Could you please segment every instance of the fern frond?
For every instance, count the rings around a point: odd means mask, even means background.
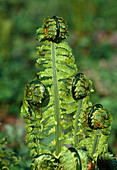
[[[77,66],[75,63],[75,59],[71,48],[67,42],[61,41],[66,38],[68,33],[66,22],[60,17],[54,16],[52,17],[44,18],[43,26],[37,30],[37,39],[44,44],[40,47],[37,47],[37,51],[38,57],[36,64],[38,69],[37,78],[33,81],[28,84],[24,94],[23,104],[21,108],[21,114],[27,124],[26,127],[27,134],[26,139],[28,142],[28,146],[31,150],[30,155],[34,157],[34,161],[31,168],[35,169],[57,169],[61,170],[74,169],[81,169],[81,166],[79,166],[78,157],[81,158],[82,166],[83,169],[94,169],[98,158],[98,165],[101,166],[102,158],[99,157],[100,154],[107,152],[108,145],[107,142],[110,132],[112,119],[110,113],[99,104],[92,106],[92,104],[87,96],[89,93],[93,92],[92,86],[92,82],[86,78],[86,76],[82,73],[77,73]],[[68,146],[68,145],[76,147],[71,150],[61,146]],[[79,148],[85,148],[85,151],[81,149]],[[107,163],[104,164],[107,166]],[[108,159],[106,155],[107,161]]]
[[[8,167],[19,163],[21,160],[21,158],[17,156],[16,155],[15,153],[10,150],[9,151],[6,145],[8,143],[7,138],[8,137],[3,137],[1,138],[0,139],[0,169],[5,169],[9,170],[9,168]]]
[[[60,42],[60,43],[55,44],[55,53],[56,57],[55,61],[56,65],[56,69],[58,84],[58,93],[60,108],[61,118],[66,119],[66,117],[67,117],[67,121],[64,121],[65,125],[64,126],[62,123],[63,129],[63,131],[66,125],[68,129],[72,127],[72,123],[71,124],[70,125],[68,120],[72,121],[71,120],[71,116],[66,116],[68,113],[69,115],[72,113],[76,110],[76,106],[71,94],[71,83],[69,83],[69,81],[71,82],[72,77],[73,77],[77,70],[77,66],[76,66],[74,57],[72,53],[72,51],[68,43],[64,42]],[[53,78],[52,70],[51,47],[51,42],[47,41],[45,41],[43,46],[42,47],[37,49],[38,50],[39,58],[36,65],[41,71],[38,73],[40,81],[43,83],[47,86],[49,87],[50,101],[51,104],[51,96],[53,96],[54,95],[53,90],[52,80]],[[49,114],[51,109],[51,116],[54,115],[54,109],[54,105],[51,106],[53,109],[49,108],[49,110],[47,108],[45,112],[43,109],[43,115]],[[56,123],[54,119],[52,121]],[[48,120],[48,122],[52,122],[50,121]],[[49,125],[47,122],[47,126]],[[63,138],[65,139],[65,135]]]
[[[55,157],[50,154],[41,154],[43,155],[39,155],[38,157],[34,159],[31,165],[31,166],[30,170],[57,170],[58,168],[58,161]]]

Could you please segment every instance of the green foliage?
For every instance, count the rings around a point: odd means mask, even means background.
[[[44,16],[53,15],[57,14],[63,16],[67,21],[69,25],[70,32],[70,36],[68,40],[74,51],[76,63],[80,69],[80,72],[86,73],[86,76],[92,80],[93,80],[94,84],[95,94],[90,95],[93,104],[97,103],[101,103],[112,115],[113,121],[109,142],[110,149],[116,154],[116,144],[117,118],[116,113],[117,107],[115,103],[117,103],[117,99],[116,80],[117,74],[116,67],[117,69],[116,60],[116,37],[117,19],[116,15],[117,7],[117,2],[114,0],[101,0],[97,1],[97,0],[88,1],[84,0],[74,1],[69,0],[65,1],[57,1],[49,0],[41,1],[33,0],[35,1],[27,0],[29,1],[5,0],[0,0],[0,26],[1,24],[0,35],[1,39],[0,44],[0,88],[2,89],[0,95],[0,101],[1,113],[6,113],[19,114],[19,106],[21,102],[23,96],[23,92],[25,84],[34,78],[36,71],[34,70],[35,48],[36,45],[33,38],[36,30],[41,22]],[[48,143],[52,138],[55,138],[53,133],[48,140],[44,140],[44,143]],[[71,113],[73,109],[69,106],[69,113]]]
[[[21,158],[17,158],[15,153],[7,149],[6,145],[7,143],[7,138],[3,137],[0,139],[0,168],[5,170],[9,170],[9,168],[16,164],[18,164],[21,160]]]
[[[117,2],[114,0],[100,0],[98,1],[94,0],[90,1],[82,0],[72,2],[71,0],[57,1],[47,0],[49,1],[41,1],[33,0],[35,1],[0,0],[0,26],[1,24],[0,35],[1,39],[0,44],[0,87],[2,90],[0,94],[0,104],[1,110],[6,106],[4,110],[5,113],[19,114],[19,106],[21,102],[23,96],[23,92],[25,84],[31,80],[35,75],[36,71],[34,67],[34,60],[36,57],[35,52],[35,48],[36,44],[33,38],[36,30],[41,22],[43,17],[50,15],[52,16],[56,14],[63,16],[67,21],[69,25],[70,32],[70,36],[68,40],[74,51],[76,63],[79,67],[81,72],[85,72],[88,78],[90,78],[93,80],[95,89],[95,96],[92,94],[91,96],[93,103],[102,103],[112,114],[114,118],[113,123],[111,136],[112,140],[110,140],[110,147],[116,155],[116,151],[113,147],[114,141],[116,142],[115,136],[115,132],[117,128],[116,124],[117,118],[115,113],[116,113],[117,108],[115,104],[117,102],[116,97],[116,67],[116,32],[117,24],[116,20]]]
[[[32,56],[34,46],[30,46],[31,40],[29,42],[31,32],[29,31],[32,26],[30,22],[29,16],[25,15],[25,7],[27,6],[27,10],[30,10],[24,1],[17,2],[16,0],[4,1],[0,0],[0,23],[1,27],[0,34],[1,39],[0,46],[0,66],[1,64],[0,71],[0,87],[2,90],[0,96],[0,106],[4,105],[5,104],[8,106],[6,112],[9,113],[16,114],[18,115],[20,111],[18,107],[21,103],[24,86],[34,74],[34,68],[31,63],[33,62],[32,59],[33,57],[30,56],[30,51]],[[28,41],[25,46],[23,43]],[[30,77],[27,75],[30,74]],[[24,54],[26,54],[25,56],[24,58]],[[17,98],[16,96],[17,93]]]
[[[12,165],[7,165],[7,169],[18,170],[18,169],[22,170],[26,170],[30,169],[30,165],[32,161],[32,158],[28,155],[30,154],[30,150],[26,147],[27,143],[25,141],[24,137],[25,133],[25,129],[23,121],[21,119],[17,119],[17,123],[13,125],[5,125],[5,131],[1,132],[0,133],[0,141],[5,138],[6,143],[1,145],[3,146],[2,147],[6,153],[10,155],[14,153],[14,157],[16,157],[18,161],[19,160],[18,164],[11,162],[13,160],[12,156],[11,158],[7,157],[9,158],[4,157],[4,160],[9,160],[10,164],[12,163]]]
[[[81,164],[80,166],[81,163],[78,159],[76,155],[75,156],[75,152],[71,152],[70,149],[64,148],[63,147],[63,151],[62,151],[59,159],[60,161],[59,166],[62,168],[60,169],[64,168],[62,169],[67,170],[68,168],[71,169],[69,170],[76,169],[80,170],[81,168]]]
[[[51,42],[47,41],[46,41],[42,47],[38,48],[39,59],[37,61],[37,65],[41,71],[38,73],[39,79],[42,83],[46,86],[50,96],[50,100],[46,109],[41,109],[40,112],[40,116],[39,114],[35,112],[34,107],[30,107],[30,104],[26,101],[28,101],[24,96],[24,103],[22,107],[21,114],[22,112],[23,117],[32,116],[30,120],[25,120],[30,123],[29,124],[30,127],[35,127],[35,124],[42,124],[42,126],[38,125],[38,132],[36,128],[32,128],[29,133],[31,133],[29,137],[28,135],[28,139],[30,138],[31,141],[33,140],[34,136],[31,134],[37,134],[38,138],[36,142],[42,146],[44,145],[43,142],[40,143],[40,138],[43,138],[56,132],[54,126],[56,125],[56,121],[54,117],[55,115],[55,105],[53,102],[53,96],[54,96],[53,92],[53,88],[54,88],[52,84],[53,70],[52,66],[53,62],[50,56],[51,56]],[[59,102],[60,106],[59,106],[61,117],[65,118],[64,119],[68,117],[67,114],[69,115],[70,113],[69,110],[70,106],[66,103],[73,103],[74,101],[71,94],[70,96],[69,94],[70,88],[70,84],[68,87],[66,84],[66,80],[73,76],[77,68],[74,62],[75,62],[71,49],[67,43],[63,42],[59,43],[55,43],[56,56],[56,60],[57,76],[58,84]],[[63,129],[65,129],[70,127],[73,125],[63,120],[62,125],[63,123]],[[34,148],[38,147],[38,149],[42,153],[44,152],[39,145],[34,146],[31,142],[31,145],[29,144],[31,146]],[[65,138],[66,140],[68,136],[64,137],[64,133],[62,133],[61,138],[62,141],[65,145]],[[48,144],[51,148],[55,146],[54,140],[50,142],[52,143]],[[70,109],[70,111],[74,112],[74,109],[72,106],[73,110]],[[32,154],[34,153],[36,154],[34,150],[33,149]],[[31,113],[29,113],[29,106],[30,108]],[[33,124],[32,120],[35,120],[34,124]],[[27,114],[27,110],[29,114],[28,116]],[[67,100],[68,98],[69,96],[69,101]],[[38,152],[40,152],[38,150],[37,154],[39,154]],[[71,120],[71,117],[68,118]],[[38,120],[35,119],[39,118],[38,119]],[[34,116],[37,115],[36,117]]]
[[[34,159],[34,161],[31,165],[31,170],[38,169],[40,169],[45,170],[43,169],[47,170],[45,169],[50,170],[58,169],[58,160],[55,158],[53,158],[55,157],[50,154],[43,154],[38,157],[39,158]]]
[[[80,73],[77,74],[77,68],[73,54],[69,44],[61,40],[67,38],[63,35],[67,33],[67,26],[62,29],[61,28],[66,22],[60,17],[53,17],[44,18],[44,23],[42,27],[37,30],[37,40],[42,41],[43,45],[37,48],[37,53],[39,56],[36,65],[39,69],[37,76],[33,81],[28,84],[25,90],[23,102],[21,109],[21,114],[27,124],[26,127],[27,134],[26,139],[28,143],[28,146],[31,150],[30,155],[34,158],[33,162],[31,166],[32,169],[62,169],[82,169],[81,166],[85,169],[90,167],[95,168],[97,167],[97,159],[101,153],[108,153],[108,145],[107,141],[110,134],[111,126],[112,119],[110,113],[100,104],[93,105],[86,96],[93,91],[92,86],[92,82],[86,78],[84,74]],[[68,144],[74,147],[70,150],[63,146]],[[82,147],[87,151],[80,150]],[[45,144],[45,140],[49,141],[49,142]]]
[[[31,165],[31,170],[39,169],[43,169],[47,170],[45,169],[51,170],[52,168],[52,170],[56,169],[63,170],[61,169],[67,170],[69,168],[70,170],[75,169],[76,169],[80,170],[81,168],[82,167],[78,164],[82,164],[79,162],[78,161],[76,157],[75,152],[71,152],[70,150],[65,147],[64,148],[60,154],[59,159],[55,158],[53,155],[49,154],[45,153],[47,154],[42,154],[38,156],[40,157],[35,158],[32,164]]]

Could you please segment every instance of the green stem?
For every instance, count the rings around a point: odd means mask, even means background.
[[[61,151],[61,130],[60,111],[59,103],[58,90],[58,86],[57,75],[56,68],[56,64],[55,60],[56,62],[55,56],[56,58],[55,49],[55,43],[52,42],[51,45],[51,51],[52,61],[53,77],[53,83],[54,93],[54,97],[55,113],[55,133],[56,149],[56,155],[58,156]]]
[[[79,133],[78,135],[79,130],[79,126],[78,125],[81,112],[82,103],[82,99],[78,101],[78,105],[76,114],[75,123],[75,129],[74,142],[74,146],[77,147],[78,146],[79,138]]]
[[[99,138],[100,130],[99,128],[96,132],[94,140],[94,143],[91,155],[93,158],[93,156],[96,151],[96,149],[98,144]]]

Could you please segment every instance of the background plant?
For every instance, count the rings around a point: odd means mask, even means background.
[[[1,139],[0,144],[0,168],[3,170],[4,169],[5,170],[9,170],[9,168],[11,168],[15,165],[19,163],[21,159],[20,160],[20,156],[19,158],[15,153],[16,152],[11,151],[13,150],[8,149],[6,145],[7,145],[7,137],[5,136],[0,136]]]

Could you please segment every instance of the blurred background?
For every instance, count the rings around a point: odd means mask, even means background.
[[[111,133],[109,140],[109,150],[115,155],[117,155],[117,1],[113,0],[94,0],[90,1],[84,0],[12,0],[0,0],[0,132],[0,136],[4,134],[9,135],[8,147],[22,157],[21,163],[14,168],[19,170],[29,169],[30,164],[29,151],[25,146],[25,124],[20,117],[20,109],[26,84],[34,78],[37,71],[35,65],[37,57],[36,51],[36,47],[39,43],[36,42],[36,29],[40,27],[43,23],[43,18],[54,15],[61,16],[67,21],[69,32],[69,36],[67,41],[73,49],[73,53],[75,57],[79,71],[85,73],[87,77],[93,81],[95,92],[89,96],[93,104],[100,103],[113,115],[113,121]]]

